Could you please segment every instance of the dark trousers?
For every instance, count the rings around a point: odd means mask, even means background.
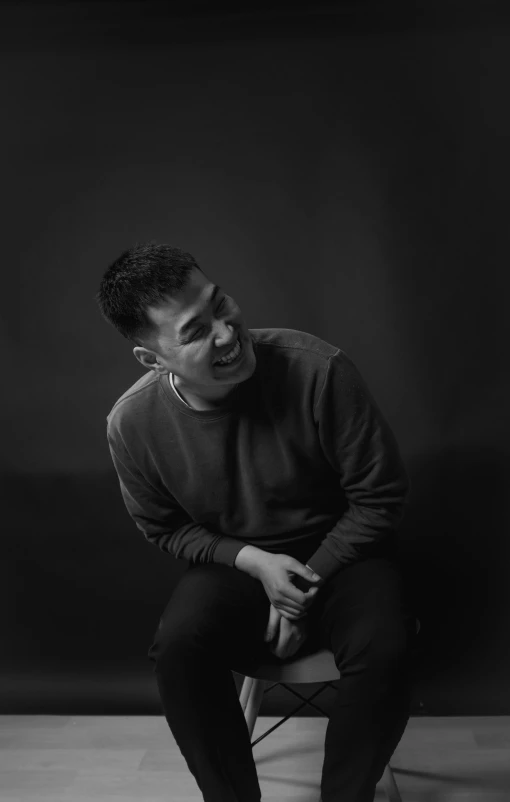
[[[232,670],[246,675],[262,661],[280,662],[270,651],[263,638],[268,621],[270,602],[260,582],[239,570],[221,563],[191,565],[180,579],[163,614],[149,654],[154,666],[164,714],[177,744],[202,793],[205,802],[260,802],[261,793],[245,718],[240,705]],[[296,656],[323,646],[331,649],[341,675],[326,732],[321,786],[322,802],[373,802],[375,787],[402,737],[409,718],[411,684],[411,657],[415,634],[415,617],[407,605],[400,566],[393,558],[371,558],[344,567],[321,588],[309,611],[313,631]]]

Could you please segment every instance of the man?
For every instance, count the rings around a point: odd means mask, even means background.
[[[128,513],[151,544],[190,564],[172,593],[150,650],[166,720],[206,802],[260,802],[261,794],[246,726],[231,672],[247,673],[262,660],[284,658],[302,650],[329,647],[342,674],[327,729],[321,786],[322,802],[372,802],[376,786],[406,727],[410,707],[409,654],[415,618],[406,608],[396,553],[397,532],[410,486],[394,436],[354,364],[342,350],[308,333],[290,329],[247,329],[236,302],[209,280],[190,254],[165,244],[143,243],[123,253],[105,272],[97,298],[103,317],[134,344],[133,354],[148,371],[117,400],[107,418],[107,438]]]

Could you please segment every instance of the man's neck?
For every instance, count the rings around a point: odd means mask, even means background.
[[[178,392],[190,407],[198,411],[204,411],[213,410],[222,405],[225,399],[229,393],[225,393],[217,398],[205,398],[194,393],[181,384],[179,377],[173,374],[173,379],[174,385]],[[231,392],[236,388],[232,388]]]

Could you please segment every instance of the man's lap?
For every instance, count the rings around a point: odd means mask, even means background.
[[[269,615],[270,603],[261,582],[233,567],[216,563],[192,564],[181,577],[163,614],[157,634],[161,648],[166,640],[177,636],[200,638],[211,643],[222,653],[223,659],[232,663],[255,666],[262,661],[278,662],[263,639]],[[309,611],[310,623],[310,635],[296,656],[312,652],[318,648],[332,648],[333,629],[337,640],[339,630],[347,637],[358,628],[369,625],[370,621],[381,617],[410,620],[414,617],[407,609],[403,598],[401,569],[391,558],[371,558],[344,566],[326,582],[317,595]]]

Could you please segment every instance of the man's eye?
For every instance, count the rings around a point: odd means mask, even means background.
[[[202,327],[204,326],[200,327],[196,330],[188,341],[188,342],[192,342],[195,338],[196,339],[199,334],[203,331],[204,327]]]
[[[198,336],[205,328],[206,327],[202,326],[195,331],[187,342],[191,342],[197,338]],[[215,311],[220,312],[225,304],[226,300],[224,297]]]

